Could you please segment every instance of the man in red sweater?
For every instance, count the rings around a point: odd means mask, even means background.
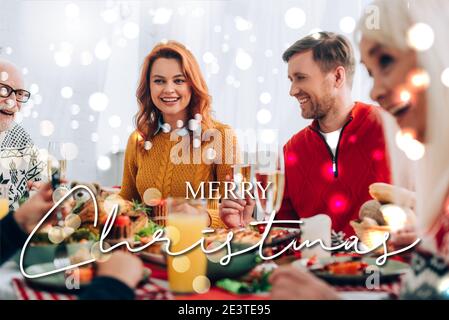
[[[286,50],[282,59],[288,63],[288,77],[291,82],[290,95],[298,100],[303,118],[313,120],[311,124],[293,136],[284,146],[285,172],[286,180],[282,207],[276,216],[276,220],[297,220],[320,214],[327,214],[331,218],[334,237],[341,238],[355,234],[349,222],[358,218],[358,212],[361,205],[371,198],[368,192],[369,185],[375,182],[390,182],[390,170],[379,108],[351,100],[351,92],[355,63],[352,47],[346,37],[328,32],[320,32],[299,40]],[[253,205],[245,203],[241,201],[224,201],[222,207],[229,210],[222,210],[223,221],[227,221],[226,214],[252,214]]]

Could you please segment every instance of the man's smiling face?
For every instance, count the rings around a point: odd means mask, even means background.
[[[291,57],[288,62],[288,77],[291,82],[290,95],[299,101],[302,117],[306,119],[323,119],[335,105],[335,99],[332,94],[332,74],[323,72],[313,58],[313,54],[312,49],[308,51],[296,54]]]
[[[20,111],[22,103],[18,102],[16,99],[16,95],[13,91],[9,97],[3,97],[7,90],[5,86],[8,86],[15,90],[20,89],[24,89],[24,85],[22,77],[18,69],[12,64],[6,61],[0,60],[0,88],[3,92],[0,95],[0,131],[4,131],[9,129],[13,122],[16,112]]]

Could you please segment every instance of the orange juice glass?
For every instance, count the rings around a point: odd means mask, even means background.
[[[8,214],[9,210],[9,196],[8,187],[6,186],[0,186],[0,220],[2,219]]]
[[[190,200],[176,198],[172,199],[167,199],[168,213],[167,219],[166,234],[171,241],[170,248],[170,252],[179,252],[191,246],[203,237],[202,231],[208,227],[209,218],[206,209],[205,201],[199,200]],[[203,253],[200,244],[193,249],[184,254],[174,256],[168,255],[167,264],[169,285],[171,290],[176,293],[202,293],[206,277],[207,261],[207,256]]]

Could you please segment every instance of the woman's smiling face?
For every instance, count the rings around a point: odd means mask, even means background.
[[[153,63],[150,74],[150,87],[151,97],[154,104],[162,113],[165,116],[181,116],[182,119],[187,113],[187,108],[190,102],[192,94],[191,87],[187,79],[182,70],[181,65],[177,59],[158,58]]]
[[[427,107],[425,90],[428,84],[428,75],[418,68],[416,52],[412,50],[404,51],[386,46],[376,41],[362,36],[360,47],[362,62],[366,67],[370,75],[373,79],[373,86],[370,94],[372,99],[378,102],[380,106],[393,115],[403,131],[411,134],[416,139],[423,142],[425,138],[426,120],[426,111]]]

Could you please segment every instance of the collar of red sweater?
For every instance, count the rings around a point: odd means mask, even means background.
[[[356,101],[350,113],[349,113],[347,121],[344,126],[345,128],[345,132],[356,130],[361,124],[364,120],[376,107],[360,102]],[[314,119],[308,127],[314,131],[320,131],[318,120]]]

